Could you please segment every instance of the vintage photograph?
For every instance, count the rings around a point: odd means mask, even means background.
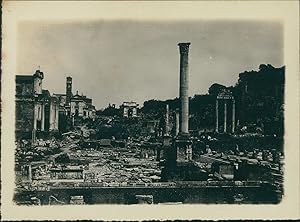
[[[156,3],[152,2],[88,2],[68,3],[32,2],[8,3],[4,4],[5,24],[2,38],[5,43],[2,88],[1,181],[4,218],[33,219],[101,219],[103,215],[122,216],[156,215],[155,219],[162,219],[159,213],[170,214],[179,219],[193,219],[197,218],[220,219],[222,211],[236,219],[245,212],[251,218],[269,219],[260,215],[297,215],[299,187],[299,136],[299,112],[299,95],[297,73],[299,69],[296,39],[300,36],[292,34],[296,23],[290,16],[279,11],[286,11],[296,5],[280,3],[272,8],[269,3],[257,4],[223,4],[222,11],[217,3],[191,2]],[[290,14],[298,15],[298,10],[289,10]],[[139,207],[150,209],[143,214]]]
[[[16,187],[14,201],[21,205],[90,204],[152,204],[227,203],[278,204],[284,195],[283,180],[284,150],[283,151],[285,66],[283,62],[283,24],[274,22],[236,21],[198,21],[178,22],[95,21],[91,22],[22,22],[18,25],[16,89],[16,125],[15,129],[16,143],[15,161]]]

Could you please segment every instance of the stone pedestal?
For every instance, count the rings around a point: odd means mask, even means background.
[[[187,134],[181,134],[175,139],[174,144],[176,152],[176,158],[177,162],[181,162],[190,161],[192,160],[192,140],[191,140],[189,135]]]
[[[163,158],[164,160],[168,155],[170,148],[171,150],[172,142],[172,137],[170,136],[164,136],[162,142],[162,146],[157,147],[157,151],[156,160],[159,161]]]

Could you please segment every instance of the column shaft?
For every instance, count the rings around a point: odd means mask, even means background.
[[[219,120],[218,117],[219,119],[218,110],[218,98],[216,101],[216,132],[218,132],[219,124]]]
[[[234,133],[235,129],[235,101],[233,98],[232,105],[232,133]]]
[[[190,43],[179,43],[180,57],[180,91],[179,95],[181,104],[180,109],[180,133],[184,134],[188,134],[188,129],[189,129],[188,125],[189,117],[189,97],[188,93],[189,87],[189,68],[188,57],[189,47]]]
[[[175,136],[177,136],[179,132],[179,121],[180,123],[179,118],[179,114],[177,111],[175,114]]]
[[[224,131],[226,134],[227,130],[227,101],[225,98],[224,103]]]
[[[169,134],[169,106],[167,103],[166,108],[166,112],[165,116],[166,114],[165,119],[165,135],[168,136]]]

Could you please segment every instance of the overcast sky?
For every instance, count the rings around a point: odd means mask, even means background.
[[[108,21],[100,21],[82,23],[58,23],[32,22],[20,23],[18,27],[17,44],[17,74],[32,74],[40,66],[45,76],[42,87],[53,93],[65,93],[66,76],[73,76],[73,94],[76,90],[92,98],[97,109],[104,108],[110,103],[114,103],[118,106],[124,101],[137,101],[141,106],[146,99],[165,99],[178,97],[179,73],[179,56],[178,43],[187,41],[191,42],[190,51],[190,96],[197,94],[206,94],[210,85],[214,83],[219,83],[228,86],[237,83],[239,73],[245,71],[258,70],[259,65],[263,63],[279,67],[283,66],[283,32],[281,24],[266,22],[207,21],[175,22],[177,23],[163,22]]]

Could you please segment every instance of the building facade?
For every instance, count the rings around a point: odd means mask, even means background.
[[[70,114],[73,116],[78,117],[89,118],[93,118],[95,115],[95,108],[92,104],[92,99],[89,98],[83,95],[78,95],[78,90],[76,94],[70,100]]]
[[[48,90],[43,90],[42,86],[42,82],[44,78],[44,74],[39,69],[32,75],[16,75],[16,99],[15,97],[16,104],[16,139],[23,138],[32,138],[32,140],[35,140],[36,134],[42,132],[46,132],[58,130],[58,120],[59,122],[58,110],[59,104],[57,99],[51,96]]]
[[[61,109],[60,108],[61,113],[65,112],[66,116],[71,117],[93,118],[95,117],[96,113],[96,109],[94,105],[92,103],[92,99],[84,95],[79,95],[77,90],[76,95],[73,95],[72,90],[72,77],[67,77],[66,80],[66,94],[54,94],[58,99],[60,103]]]
[[[139,104],[135,103],[137,102],[124,102],[123,103],[120,107],[122,111],[122,116],[125,117],[137,117],[138,115],[138,110]]]

